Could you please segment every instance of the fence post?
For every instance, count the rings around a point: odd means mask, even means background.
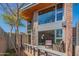
[[[45,55],[48,56],[48,54],[45,50]]]
[[[40,49],[38,49],[38,56],[40,56]]]
[[[29,51],[29,45],[28,47],[28,53]]]
[[[33,48],[33,54],[35,57],[35,48]]]

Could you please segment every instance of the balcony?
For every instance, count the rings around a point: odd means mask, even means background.
[[[61,52],[56,51],[49,49],[46,48],[42,46],[36,46],[28,44],[25,43],[24,46],[25,47],[24,51],[24,55],[33,56],[65,56],[65,54]]]

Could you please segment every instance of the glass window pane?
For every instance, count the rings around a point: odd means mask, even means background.
[[[60,43],[62,39],[56,39],[56,43],[59,44]]]
[[[56,37],[62,37],[62,29],[57,29],[56,32]]]
[[[53,22],[55,21],[55,13],[56,12],[52,11],[44,14],[39,15],[38,19],[38,23],[41,24],[43,24]]]
[[[41,11],[40,10],[38,17],[38,24],[44,24],[52,22],[56,21],[55,20],[55,6],[52,7]]]
[[[57,12],[63,12],[64,10],[64,8],[61,8],[57,9]]]
[[[63,13],[58,13],[57,16],[57,21],[64,19],[63,18]]]

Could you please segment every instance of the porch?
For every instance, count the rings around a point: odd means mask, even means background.
[[[34,56],[65,56],[65,53],[60,52],[46,48],[44,47],[46,46],[36,46],[28,44],[24,44],[25,50],[24,48],[23,55]]]

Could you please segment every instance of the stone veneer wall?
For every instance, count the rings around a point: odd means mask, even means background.
[[[38,19],[37,21],[38,13],[36,12],[34,12],[32,23],[32,27],[31,38],[31,44],[34,45],[38,45]]]

